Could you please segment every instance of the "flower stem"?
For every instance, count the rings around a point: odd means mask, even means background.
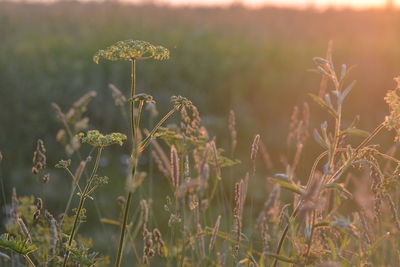
[[[121,230],[120,238],[119,243],[119,247],[116,261],[115,266],[121,266],[122,256],[123,256],[124,238],[126,230],[128,216],[130,207],[131,199],[133,194],[130,192],[129,191],[125,206],[124,211],[123,222]]]
[[[131,157],[133,162],[131,171],[132,179],[134,179],[136,172],[138,161],[138,144],[137,135],[139,119],[135,121],[135,102],[131,100],[130,105],[130,117],[131,125],[132,147],[132,153]],[[119,245],[115,265],[117,267],[121,266],[122,259],[123,253],[124,241],[130,206],[133,192],[129,192],[125,205],[124,209],[123,220],[120,235]],[[131,62],[131,99],[136,93],[136,62],[134,58]]]
[[[131,116],[130,120],[131,126],[131,132],[132,144],[135,144],[136,142],[136,137],[135,124],[136,126],[134,113],[135,109],[135,103],[134,101],[130,101],[130,110]],[[132,99],[135,94],[136,96],[136,61],[134,58],[131,62],[131,96],[130,96]],[[135,149],[134,146],[133,149]]]
[[[32,260],[28,255],[24,255],[25,260],[28,262],[29,266],[34,267],[36,267]]]
[[[71,233],[69,237],[68,244],[66,245],[71,246],[72,242],[77,231],[77,228],[81,211],[82,211],[86,198],[87,198],[91,183],[92,183],[93,178],[96,173],[98,168],[101,155],[103,148],[104,147],[100,147],[99,146],[98,151],[96,158],[95,164],[90,177],[82,193],[81,193],[79,205],[77,210],[75,216],[73,227]],[[69,251],[67,250],[64,257],[63,266],[64,267],[68,264],[67,263],[69,255]]]

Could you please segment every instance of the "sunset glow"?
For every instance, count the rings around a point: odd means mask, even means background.
[[[301,7],[308,6],[325,7],[330,6],[353,7],[361,8],[376,7],[381,7],[386,5],[388,1],[386,0],[240,0],[188,0],[163,0],[159,2],[168,3],[183,5],[228,5],[234,3],[240,3],[252,6],[272,5],[277,6],[296,6]],[[398,1],[393,1],[393,4],[396,5]]]

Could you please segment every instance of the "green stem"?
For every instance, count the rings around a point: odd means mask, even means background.
[[[307,243],[306,259],[308,260],[309,255],[311,250],[313,236],[315,228],[315,220],[316,212],[314,209],[312,212],[311,226],[311,230],[308,242]]]
[[[87,183],[82,193],[81,193],[79,205],[76,213],[73,226],[68,242],[68,246],[71,246],[75,235],[77,231],[77,228],[79,220],[80,214],[84,205],[86,199],[88,195],[87,194],[89,190],[94,176],[97,171],[99,164],[100,159],[103,148],[104,147],[99,147],[98,150],[94,167]],[[63,266],[64,267],[68,264],[67,263],[69,255],[69,251],[67,250],[64,257]]]
[[[126,229],[128,217],[131,201],[131,200],[133,193],[129,191],[128,195],[124,211],[123,222],[121,229],[119,244],[119,250],[118,248],[117,258],[115,264],[115,266],[121,266],[122,258],[123,254],[124,240]]]
[[[358,152],[374,138],[385,126],[385,123],[383,122],[366,138],[359,144],[353,152],[351,157],[350,158],[347,162],[347,164],[342,165],[342,167],[337,170],[330,178],[327,182],[327,184],[331,183],[337,180],[340,176],[346,169],[350,167]]]
[[[131,62],[131,97],[132,99],[135,94],[136,96],[136,61],[134,58]],[[136,125],[135,121],[135,117],[134,113],[135,109],[135,103],[134,101],[130,101],[131,125],[131,132],[132,144],[135,144],[136,139],[135,132],[135,125]]]
[[[31,267],[36,267],[32,260],[31,259],[28,255],[24,255],[25,260],[26,260]]]
[[[142,99],[139,103],[138,110],[138,115],[136,121],[136,129],[139,129],[140,127],[140,123],[142,110],[143,108],[144,102]]]
[[[137,128],[139,120],[135,120],[135,102],[131,100],[130,105],[131,132],[132,138],[132,155],[131,155],[133,163],[131,173],[133,180],[135,177],[138,161],[138,145],[137,134],[138,128]],[[124,241],[130,206],[133,192],[129,192],[125,205],[122,225],[120,235],[119,246],[115,263],[115,267],[120,267],[121,265],[123,253]],[[131,62],[131,99],[136,93],[136,62],[134,58]]]
[[[278,246],[275,253],[277,255],[279,255],[284,242],[284,241],[289,229],[289,227],[291,223],[295,218],[300,210],[300,209],[302,205],[302,201],[301,199],[293,211],[285,228],[284,229],[284,230],[279,241]],[[279,261],[275,258],[273,263],[273,267],[276,267],[278,262]]]
[[[341,129],[340,131],[341,126],[342,116],[342,106],[339,102],[337,109],[338,116],[336,120],[335,130],[334,137],[334,143],[332,144],[331,151],[328,164],[329,166],[329,170],[332,170],[334,166],[334,160],[337,148],[338,148],[340,140],[341,134]]]
[[[158,129],[168,118],[172,116],[175,111],[179,109],[179,107],[175,107],[166,114],[157,124],[152,130],[149,134],[138,146],[139,151],[143,151],[144,149],[149,143],[152,137]]]

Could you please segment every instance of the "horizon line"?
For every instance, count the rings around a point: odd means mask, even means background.
[[[387,9],[388,5],[381,3],[372,3],[365,5],[358,5],[354,3],[316,3],[319,1],[314,1],[306,0],[307,3],[289,3],[290,1],[284,2],[275,0],[265,1],[260,1],[257,3],[249,3],[249,1],[241,0],[199,1],[198,0],[187,2],[180,0],[0,0],[0,3],[36,3],[43,4],[66,3],[82,2],[83,3],[114,3],[140,5],[152,5],[159,6],[205,8],[209,7],[212,8],[220,8],[241,7],[253,9],[266,8],[283,8],[306,9],[323,9],[321,10],[330,9],[352,9],[356,10],[365,9]],[[400,5],[394,1],[389,8],[397,9]]]

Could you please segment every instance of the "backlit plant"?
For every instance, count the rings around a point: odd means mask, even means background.
[[[120,133],[103,134],[92,128],[84,114],[96,93],[88,92],[65,114],[58,105],[52,104],[63,127],[57,134],[57,140],[63,145],[68,156],[74,155],[80,160],[74,171],[75,160],[67,158],[60,161],[54,166],[71,178],[71,192],[62,216],[52,216],[43,198],[18,197],[14,188],[5,227],[8,233],[0,235],[0,247],[7,249],[0,256],[0,261],[24,262],[32,266],[109,266],[109,258],[94,251],[91,239],[81,236],[80,226],[87,218],[86,208],[99,187],[110,183],[108,176],[100,175],[103,151],[110,146],[126,148],[125,142],[129,140],[129,162],[125,185],[126,197],[120,195],[117,200],[120,207],[120,218],[102,217],[100,221],[120,230],[115,262],[116,267],[122,266],[124,254],[128,265],[179,266],[326,266],[399,266],[398,258],[392,256],[399,249],[400,217],[398,213],[398,189],[400,173],[400,162],[396,157],[397,143],[385,152],[372,140],[385,129],[395,130],[395,142],[400,141],[400,79],[396,77],[397,87],[387,93],[385,100],[389,107],[389,115],[371,132],[359,129],[359,116],[348,120],[343,113],[343,108],[356,82],[347,82],[350,68],[343,64],[338,72],[329,53],[327,58],[314,58],[315,69],[329,85],[310,95],[311,99],[331,117],[312,131],[312,136],[321,150],[312,163],[303,162],[303,154],[310,142],[311,108],[307,102],[295,107],[288,123],[289,129],[286,152],[278,156],[270,155],[261,135],[255,133],[253,141],[247,143],[249,167],[234,168],[240,161],[226,156],[216,137],[212,136],[203,125],[199,110],[191,100],[181,96],[171,96],[171,107],[161,119],[148,129],[144,128],[145,108],[150,106],[151,118],[157,118],[154,98],[148,93],[136,93],[136,62],[145,59],[165,60],[169,58],[169,49],[142,41],[128,40],[119,42],[95,54],[94,61],[128,61],[131,66],[131,86],[129,96],[125,96],[116,86],[110,85],[116,106],[125,114],[129,104],[130,136]],[[45,142],[38,139],[33,158],[32,174],[42,175],[43,187],[49,180]],[[156,198],[151,192],[147,195],[143,194],[143,185],[150,174],[152,160],[158,169],[157,176],[164,176],[165,180],[157,180],[165,196]],[[231,110],[229,116],[229,136],[227,144],[231,157],[235,154],[238,134],[235,113]],[[80,146],[92,148],[87,159],[81,156]],[[170,125],[163,125],[176,113],[181,118]],[[149,173],[138,162],[148,159]],[[305,178],[300,170],[306,168],[308,163],[311,168]],[[135,211],[130,217],[130,208],[138,196]],[[264,205],[257,205],[256,197],[263,198]],[[79,202],[75,209],[70,208],[75,198]],[[263,168],[267,169],[267,177],[258,173]],[[266,194],[259,188],[264,186],[268,189]],[[84,172],[91,165],[91,172]],[[3,158],[0,152],[0,165]],[[101,238],[114,240],[107,236]]]

